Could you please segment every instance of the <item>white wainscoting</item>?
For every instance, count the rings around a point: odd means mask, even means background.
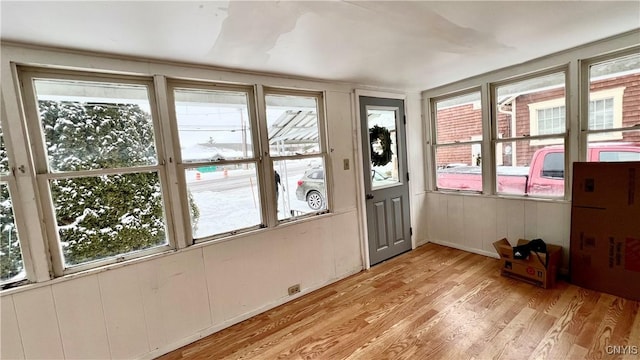
[[[514,245],[518,239],[528,239],[541,238],[547,243],[563,246],[563,258],[562,271],[568,269],[571,203],[567,202],[544,201],[524,199],[508,199],[504,198],[438,193],[432,192],[425,195],[426,209],[423,220],[427,222],[427,241],[493,257],[498,257],[492,243],[501,238],[506,238]]]

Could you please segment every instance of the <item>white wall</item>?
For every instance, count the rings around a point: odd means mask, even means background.
[[[562,246],[564,250],[562,269],[568,269],[568,257],[570,226],[570,212],[571,206],[569,202],[557,202],[450,194],[444,194],[433,192],[426,196],[428,240],[435,243],[493,257],[498,257],[492,244],[499,239],[507,238],[514,246],[518,239],[529,239],[542,238],[545,242]]]
[[[427,184],[425,175],[426,169],[424,131],[424,118],[422,115],[422,108],[421,99],[419,94],[408,94],[406,101],[407,127],[406,133],[407,139],[407,150],[410,175],[410,184],[411,210],[411,225],[413,229],[413,239],[414,248],[427,242],[428,236],[427,231],[429,223],[426,221],[430,215],[427,208],[426,193]]]
[[[361,269],[360,251],[354,213],[346,213],[216,244],[194,247],[181,252],[119,268],[2,296],[2,359],[32,358],[109,359],[150,358],[183,345],[291,299],[287,294],[287,287],[300,282],[304,294]]]
[[[551,200],[516,198],[493,195],[467,194],[434,191],[432,166],[426,166],[424,170],[426,194],[415,193],[416,201],[423,201],[415,222],[426,222],[426,233],[422,242],[428,241],[488,256],[498,257],[491,243],[506,237],[514,246],[519,238],[527,239],[542,238],[545,242],[562,246],[564,255],[561,270],[566,272],[568,268],[571,207],[569,186],[566,192],[566,200]],[[567,139],[567,159],[571,162],[580,161],[579,148],[584,149],[586,144],[584,136],[580,137],[579,124],[581,120],[579,102],[588,103],[588,92],[578,86],[582,61],[640,46],[640,29],[627,33],[503,69],[484,74],[423,92],[423,114],[429,114],[429,99],[438,97],[468,89],[482,86],[483,91],[488,89],[488,84],[550,68],[566,66],[568,70],[568,85],[569,97],[567,105],[570,130]],[[424,125],[424,145],[429,143],[429,126]],[[492,146],[490,137],[486,136],[483,145],[485,151]],[[430,163],[431,149],[426,145],[425,159]],[[569,185],[572,177],[572,168],[568,167],[566,173]],[[488,111],[482,116],[486,128],[489,122]],[[488,185],[487,168],[488,162],[484,162],[485,180]],[[428,124],[431,120],[425,115],[423,123]],[[491,159],[490,155],[482,159]]]
[[[3,44],[1,49],[3,82],[11,82],[11,62],[130,73],[213,80],[319,90],[324,90],[326,95],[329,146],[332,150],[333,213],[239,236],[228,241],[199,244],[182,250],[118,265],[7,290],[0,295],[1,315],[1,359],[37,358],[100,359],[150,358],[174,349],[325,285],[362,270],[363,266],[354,166],[343,171],[342,159],[355,160],[352,94],[354,86],[226,71],[208,68],[106,57]],[[2,94],[8,117],[19,118],[19,104],[14,84],[4,83]],[[30,182],[19,178],[20,194],[30,199],[35,196],[29,190]],[[301,283],[302,293],[293,297],[288,296],[287,287]],[[28,220],[36,218],[35,206],[21,209]],[[38,231],[28,232],[35,246],[40,241]],[[31,252],[43,257],[44,246]],[[39,223],[33,222],[28,227],[38,229]]]

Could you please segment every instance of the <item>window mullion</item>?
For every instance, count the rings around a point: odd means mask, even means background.
[[[3,96],[1,100],[1,118],[0,118],[10,174],[3,175],[1,180],[7,183],[16,228],[20,243],[23,266],[27,279],[32,282],[40,282],[50,279],[50,266],[47,248],[42,232],[42,221],[39,220],[37,203],[33,201],[23,201],[23,199],[37,198],[32,171],[30,164],[28,151],[29,147],[26,141],[27,136],[11,136],[11,134],[22,133],[24,130],[20,109],[16,106],[17,102],[11,102],[8,108],[5,103],[5,96],[17,96],[13,87],[7,89],[5,85],[12,82],[8,81],[3,83]],[[28,224],[26,219],[32,219]],[[5,70],[3,66],[3,77]],[[11,117],[7,116],[10,112]]]
[[[165,176],[161,176],[161,182],[163,186],[165,209],[167,220],[168,233],[174,238],[170,240],[176,248],[183,248],[188,246],[192,242],[191,229],[188,218],[182,208],[182,193],[186,193],[178,168],[177,154],[179,154],[179,143],[175,123],[175,112],[172,114],[170,110],[174,107],[169,103],[173,96],[170,96],[166,78],[161,75],[154,75],[154,82],[155,100],[157,104],[158,115],[156,131],[157,137],[162,143],[161,147],[163,159],[163,165]]]
[[[93,170],[82,170],[70,172],[63,172],[47,173],[47,172],[37,175],[40,177],[44,177],[48,179],[67,179],[85,177],[89,177],[105,175],[124,174],[128,174],[148,172],[159,172],[161,168],[161,165],[152,165],[150,166],[131,167],[99,169]]]
[[[482,189],[484,194],[494,194],[496,190],[495,166],[495,149],[493,140],[497,138],[497,126],[491,126],[498,123],[492,115],[495,108],[492,101],[491,87],[487,83],[483,83],[480,90],[481,102],[481,108],[482,126],[483,138],[481,147],[482,165]]]
[[[24,111],[23,116],[24,122],[19,125],[28,136],[19,137],[24,141],[22,145],[26,151],[17,151],[16,155],[24,155],[24,163],[17,159],[17,164],[25,170],[16,172],[16,178],[17,188],[21,199],[35,198],[35,202],[20,202],[18,212],[31,219],[38,219],[37,224],[29,224],[21,237],[21,243],[26,244],[30,250],[34,265],[36,269],[35,281],[45,281],[51,279],[51,274],[62,275],[62,268],[61,253],[55,236],[51,237],[51,232],[46,224],[51,223],[52,219],[48,214],[52,207],[50,199],[43,198],[40,183],[37,178],[37,174],[46,173],[47,168],[43,134],[39,130],[40,125],[32,78],[26,72],[20,75],[21,92]],[[21,103],[16,93],[16,103]],[[26,142],[27,138],[31,140],[31,145]],[[34,162],[26,160],[29,156]],[[15,69],[15,73],[17,76],[19,70]],[[10,122],[13,117],[8,119]]]
[[[261,165],[260,180],[262,197],[263,203],[262,214],[267,226],[272,227],[277,224],[277,218],[275,186],[275,178],[269,174],[274,174],[274,169],[269,150],[269,137],[267,125],[266,104],[264,87],[258,84],[255,91],[257,120],[260,139],[260,153]]]

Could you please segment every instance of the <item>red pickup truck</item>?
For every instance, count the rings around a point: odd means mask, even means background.
[[[563,145],[545,147],[538,150],[533,155],[530,166],[497,166],[497,189],[498,193],[515,194],[526,194],[546,196],[561,196],[564,192],[564,154]],[[477,166],[460,165],[437,170],[437,188],[442,189],[482,191],[481,167]],[[596,143],[589,146],[587,157],[589,161],[640,161],[640,144],[630,143]]]

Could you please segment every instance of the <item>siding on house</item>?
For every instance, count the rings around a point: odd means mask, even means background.
[[[482,134],[481,109],[469,103],[458,106],[448,107],[437,112],[437,144],[459,141],[469,141]],[[622,111],[622,127],[632,126],[640,123],[640,72],[601,80],[593,81],[590,86],[591,92],[613,89],[624,87]],[[503,104],[500,110],[507,111],[512,110],[515,103],[516,128],[515,135],[519,137],[527,134],[531,135],[529,106],[536,103],[565,97],[564,87],[540,92],[519,95],[509,104]],[[438,149],[436,159],[436,166],[442,167],[448,164],[457,163],[471,164],[472,157],[470,144]],[[530,145],[527,139],[515,143],[516,163],[513,164],[512,155],[505,153],[507,146],[502,146],[502,165],[509,165],[524,166],[528,165],[534,152],[550,143]],[[498,112],[497,116],[499,137],[505,138],[513,136],[512,132],[510,115]],[[616,141],[633,142],[640,142],[640,131],[623,132],[623,138]]]

